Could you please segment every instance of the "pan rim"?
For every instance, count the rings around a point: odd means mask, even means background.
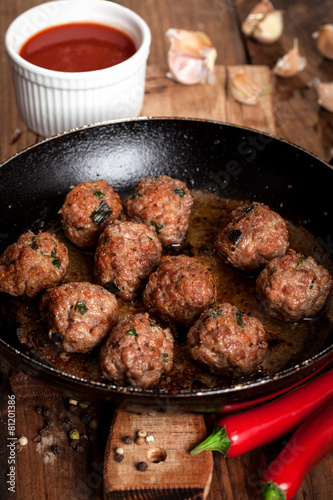
[[[44,144],[64,136],[70,135],[98,127],[125,123],[161,121],[170,122],[179,121],[193,123],[205,123],[215,125],[219,125],[242,130],[249,132],[252,132],[272,138],[277,141],[293,147],[312,157],[316,160],[322,163],[329,168],[333,170],[333,166],[328,162],[303,147],[296,144],[288,140],[267,132],[251,127],[244,126],[222,121],[205,119],[203,118],[160,116],[141,116],[132,118],[108,120],[94,123],[71,129],[49,137],[44,138],[41,140],[22,149],[11,156],[0,164],[0,169],[9,162],[21,155],[31,150]]]

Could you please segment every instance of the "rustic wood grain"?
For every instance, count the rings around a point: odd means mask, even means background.
[[[212,478],[213,460],[211,452],[206,452],[193,457],[189,453],[206,435],[206,428],[203,417],[199,415],[162,415],[158,413],[141,415],[117,410],[110,432],[104,458],[104,496],[105,500],[131,499],[136,500],[157,500],[161,498],[171,498],[175,500],[206,499]],[[136,439],[138,430],[143,430],[155,437],[154,443],[148,443],[137,444]],[[124,449],[124,460],[118,464],[115,459],[115,450],[120,447]],[[138,470],[137,465],[141,462],[148,464],[148,469],[144,472]],[[130,436],[134,439],[132,444],[123,444],[123,436]]]
[[[223,66],[217,65],[215,69],[215,85],[205,84],[190,86],[184,86],[168,78],[158,67],[148,66],[147,73],[146,95],[141,115],[146,116],[159,116],[170,117],[183,116],[193,118],[207,119],[226,122],[251,127],[269,133],[275,134],[275,123],[272,104],[272,97],[270,93],[261,98],[255,106],[245,106],[235,101],[231,92],[231,79],[238,71],[243,70],[263,90],[271,87],[271,76],[269,70],[266,66]]]
[[[249,62],[253,64],[262,64],[273,68],[278,58],[282,57],[292,47],[294,38],[298,38],[300,53],[307,58],[307,65],[305,69],[294,77],[290,78],[273,77],[273,90],[274,111],[278,136],[286,139],[314,153],[328,162],[333,156],[333,115],[318,105],[315,91],[307,85],[316,77],[325,82],[333,81],[333,61],[323,58],[318,51],[312,35],[322,25],[333,21],[333,2],[329,0],[314,1],[282,0],[274,0],[273,3],[276,9],[282,9],[284,13],[284,30],[281,39],[271,45],[265,45],[259,44],[250,38],[244,38]],[[233,2],[240,23],[255,4],[257,0],[243,0]]]
[[[262,46],[240,34],[240,24],[257,0],[141,0],[120,0],[119,3],[135,10],[148,22],[152,33],[152,42],[149,63],[151,68],[157,67],[160,73],[160,89],[153,97],[162,101],[163,87],[177,86],[164,78],[167,68],[166,56],[169,45],[164,32],[171,27],[205,31],[211,38],[218,51],[217,63],[219,67],[248,64],[273,67],[277,59],[291,47],[294,36],[298,37],[302,54],[308,58],[307,68],[296,77],[286,80],[273,78],[272,98],[277,135],[292,141],[326,160],[331,159],[333,142],[333,115],[319,108],[314,92],[306,85],[315,75],[324,81],[333,81],[333,62],[323,59],[318,53],[310,34],[320,25],[333,20],[333,4],[331,0],[312,1],[308,0],[273,0],[275,7],[284,9],[286,22],[282,39],[270,46]],[[30,442],[17,456],[16,494],[8,493],[7,486],[8,454],[5,445],[7,437],[7,407],[8,395],[13,394],[8,382],[8,365],[1,360],[0,392],[0,471],[0,498],[15,500],[75,500],[102,500],[102,471],[104,450],[112,419],[113,410],[110,406],[93,410],[101,423],[96,435],[96,442],[89,441],[85,452],[81,454],[71,448],[66,431],[58,429],[58,438],[64,450],[52,463],[45,463],[48,449],[46,444],[42,454],[37,449],[37,444],[32,441],[44,423],[44,419],[37,414],[34,408],[38,405],[51,408],[55,415],[63,417],[68,411],[68,400],[17,401],[16,410],[17,436],[26,435]],[[279,440],[239,457],[226,459],[218,453],[214,453],[214,470],[208,500],[258,500],[259,476],[267,465],[279,452],[284,440]],[[0,161],[4,161],[12,155],[40,139],[28,130],[18,115],[8,61],[3,46],[0,52],[1,123],[0,136]],[[294,500],[330,500],[332,496],[333,472],[333,454],[313,470],[304,481]],[[21,12],[40,3],[40,0],[3,0],[0,4],[0,31],[3,37],[8,24]],[[86,429],[80,419],[82,411],[78,408],[73,415],[72,424],[80,428],[83,433]],[[147,81],[147,89],[151,94],[156,81]],[[214,416],[206,420],[209,432],[214,420]],[[218,111],[214,106],[209,109],[209,113]],[[241,112],[248,113],[248,109],[241,108]]]

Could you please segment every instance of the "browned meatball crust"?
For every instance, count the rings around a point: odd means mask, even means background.
[[[271,259],[285,254],[289,243],[289,237],[286,223],[280,215],[273,211],[266,204],[254,202],[255,203],[240,206],[231,212],[226,227],[217,237],[215,242],[215,246],[219,255],[224,258],[234,267],[248,274],[255,273],[261,270],[266,264]]]
[[[188,332],[187,345],[191,357],[213,373],[235,378],[249,374],[254,371],[263,360],[267,349],[267,344],[265,340],[265,331],[259,319],[244,314],[235,306],[227,303],[223,303],[214,308],[209,309],[203,312],[197,321]]]
[[[126,200],[124,205],[128,216],[131,220],[144,223],[154,231],[158,236],[163,246],[183,243],[185,237],[188,229],[191,207],[193,203],[192,197],[184,182],[164,175],[146,178],[141,179],[135,189],[133,195]]]
[[[42,297],[40,303],[40,309],[42,317],[46,320],[49,326],[49,336],[53,340],[67,352],[72,352],[85,353],[90,351],[94,348],[99,345],[117,321],[118,315],[118,308],[115,296],[102,287],[86,282],[74,282],[64,284],[56,288],[48,290]]]
[[[0,258],[0,291],[7,293],[13,296],[19,296],[24,294],[29,297],[33,297],[48,288],[58,285],[63,281],[69,261],[67,247],[58,241],[56,237],[52,234],[40,231],[37,235],[32,232],[28,232],[21,235],[15,244],[9,245]]]
[[[284,256],[276,258],[270,261],[262,271],[256,281],[256,290],[257,296],[265,312],[272,317],[277,318],[286,322],[296,322],[304,318],[310,318],[314,316],[321,310],[324,305],[332,286],[332,278],[327,270],[316,262],[311,256],[307,256],[290,249]]]
[[[168,328],[163,329],[150,319],[148,314],[139,313],[132,316],[126,317],[115,326],[112,331],[106,342],[101,349],[100,358],[101,367],[103,375],[118,385],[130,385],[137,388],[146,389],[156,385],[159,381],[163,373],[168,373],[171,369],[173,365],[173,336]]]
[[[151,313],[155,314],[168,324],[181,324],[185,326],[190,326],[201,312],[215,302],[216,296],[216,287],[214,278],[210,273],[197,259],[183,255],[176,256],[164,256],[159,267],[150,277],[142,296],[144,304]]]
[[[97,180],[90,182],[83,182],[72,189],[67,195],[64,203],[59,212],[62,218],[62,225],[65,233],[69,240],[80,249],[91,250],[95,248],[99,236],[107,225],[122,216],[123,207],[119,196],[107,182],[103,180]]]
[[[144,287],[144,282],[160,263],[162,251],[162,246],[158,238],[146,225],[127,221],[115,223],[106,227],[99,239],[94,258],[94,273],[96,282],[100,284],[126,301],[131,301],[135,299],[140,291]]]

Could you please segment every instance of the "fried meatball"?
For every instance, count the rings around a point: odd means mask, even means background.
[[[184,182],[164,175],[146,178],[141,179],[135,189],[133,195],[126,200],[124,205],[127,214],[130,219],[137,222],[142,222],[152,229],[158,236],[163,246],[183,243],[185,237],[188,229],[191,207],[193,203],[192,197]]]
[[[54,235],[46,232],[39,232],[37,235],[32,232],[28,232],[21,235],[15,244],[9,245],[0,258],[0,291],[7,293],[13,296],[19,296],[24,294],[31,298],[48,288],[58,285],[63,281],[69,261],[67,248],[64,244],[60,243]]]
[[[255,202],[249,205],[244,205],[237,208],[231,212],[226,227],[217,237],[215,241],[215,246],[219,255],[224,258],[234,267],[248,274],[254,274],[261,270],[272,258],[284,255],[288,247],[289,241],[289,237],[286,223],[280,215],[273,211],[265,204]]]
[[[144,285],[144,281],[155,269],[160,264],[162,251],[162,246],[158,238],[146,225],[127,221],[115,223],[106,227],[99,239],[94,258],[94,273],[96,282],[100,284],[126,301],[134,300]]]
[[[46,291],[42,297],[40,303],[40,310],[42,318],[48,323],[50,338],[67,352],[85,353],[90,351],[102,342],[102,341],[117,321],[118,315],[118,308],[115,296],[100,286],[92,284],[88,282],[73,282],[64,284],[58,287]]]
[[[130,385],[137,388],[146,389],[156,385],[159,381],[163,373],[168,373],[171,369],[173,365],[173,336],[168,328],[163,329],[150,319],[148,314],[139,313],[132,316],[126,317],[115,326],[101,350],[100,357],[100,362],[103,375],[118,385]]]
[[[215,302],[216,298],[216,287],[214,278],[210,273],[197,259],[183,255],[176,256],[164,256],[160,265],[155,272],[151,274],[142,296],[144,304],[150,312],[157,315],[166,323],[170,325],[175,324],[180,324],[186,326],[190,326],[201,312]]]
[[[259,319],[243,314],[236,306],[226,303],[222,303],[216,307],[206,310],[188,332],[187,345],[190,356],[211,372],[234,378],[249,374],[254,371],[263,360],[267,349],[267,344],[265,340],[265,332],[262,324]]]
[[[65,233],[69,240],[80,249],[91,250],[95,248],[99,236],[107,225],[122,216],[123,207],[119,196],[107,182],[103,180],[98,180],[90,182],[83,182],[72,189],[67,195],[64,203],[59,212],[62,218],[62,226]]]
[[[266,313],[272,317],[287,322],[297,322],[304,318],[310,318],[314,316],[322,309],[330,291],[332,284],[332,278],[327,270],[316,262],[311,256],[307,256],[290,249],[284,256],[276,258],[270,261],[262,271],[256,281],[256,289],[257,297]]]

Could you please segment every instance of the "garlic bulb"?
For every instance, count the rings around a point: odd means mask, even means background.
[[[231,80],[231,91],[234,99],[239,102],[243,104],[252,105],[256,105],[259,98],[267,94],[271,89],[267,89],[265,90],[261,88],[249,78],[247,74],[242,70],[241,70],[233,76]]]
[[[323,83],[317,78],[313,79],[308,85],[313,88],[317,91],[318,99],[318,104],[328,111],[333,113],[333,82]]]
[[[215,61],[217,56],[217,52],[208,36],[201,32],[194,32],[181,29],[176,29],[170,28],[166,33],[170,40],[170,47],[168,53],[168,63],[170,72],[167,76],[171,77],[178,82],[187,85],[191,85],[201,83],[214,83],[214,73]]]
[[[320,30],[312,34],[312,37],[317,40],[317,47],[320,53],[325,57],[329,59],[333,60],[333,24],[324,24],[320,29]]]
[[[256,40],[261,43],[268,44],[276,42],[281,37],[283,30],[283,11],[275,9],[269,0],[263,0],[256,4],[242,24],[242,31],[244,35],[253,37]]]
[[[279,76],[284,77],[291,77],[295,75],[304,69],[306,65],[306,58],[301,56],[299,52],[298,40],[294,38],[294,43],[293,48],[289,51],[281,58],[277,62],[273,69],[273,73]]]

